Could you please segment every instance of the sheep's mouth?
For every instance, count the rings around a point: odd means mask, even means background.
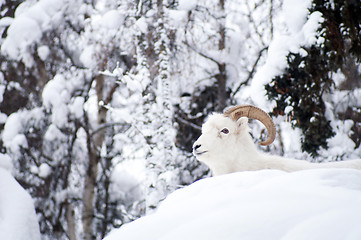
[[[198,152],[194,151],[194,153],[193,151],[194,155],[198,156],[203,155],[203,154],[209,152],[207,151]]]

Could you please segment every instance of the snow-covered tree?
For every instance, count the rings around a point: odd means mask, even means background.
[[[263,64],[269,46],[274,34],[274,26],[278,21],[277,16],[280,10],[281,3],[277,1],[204,1],[195,2],[185,1],[179,1],[179,8],[187,13],[186,23],[183,31],[179,35],[185,45],[183,68],[187,70],[180,77],[184,80],[180,87],[182,99],[179,103],[176,118],[181,130],[177,136],[177,145],[191,152],[192,143],[200,134],[199,127],[207,115],[214,111],[222,111],[227,105],[245,102],[251,103],[255,101],[248,95],[244,94],[240,91],[251,84],[254,75],[259,66]],[[186,86],[191,81],[195,83],[193,90]]]
[[[121,159],[122,146],[113,146],[112,140],[117,133],[123,133],[129,128],[129,124],[120,118],[109,117],[107,105],[112,105],[117,90],[120,85],[115,77],[100,73],[108,69],[121,68],[124,74],[134,67],[132,38],[122,38],[124,31],[131,32],[132,13],[128,3],[121,5],[114,3],[98,2],[94,4],[81,1],[65,2],[58,1],[55,5],[52,1],[25,1],[16,8],[15,14],[1,20],[5,28],[1,48],[3,62],[2,66],[3,101],[10,104],[12,98],[19,96],[19,102],[3,108],[7,117],[2,136],[4,151],[14,159],[16,177],[32,194],[36,201],[36,206],[44,238],[71,239],[88,239],[101,238],[111,227],[132,220],[132,216],[125,217],[137,204],[122,201],[110,196],[112,188],[112,173],[116,162],[112,159]],[[120,108],[125,105],[117,103]],[[142,213],[136,212],[135,217]],[[122,205],[124,210],[119,212]],[[95,229],[102,230],[96,233]]]
[[[293,126],[302,129],[302,150],[306,151],[313,155],[326,154],[330,157],[330,153],[325,150],[341,140],[341,135],[348,135],[347,145],[351,147],[346,151],[342,148],[337,151],[331,150],[331,158],[348,158],[354,154],[353,147],[356,151],[360,146],[360,107],[359,94],[361,85],[360,76],[361,42],[360,34],[361,24],[361,3],[357,1],[313,1],[309,8],[308,16],[309,20],[308,28],[313,28],[317,31],[296,49],[291,49],[287,57],[287,67],[282,75],[276,76],[267,87],[268,96],[277,103],[273,111],[274,115],[287,115],[291,121]],[[318,18],[318,22],[313,23],[316,27],[312,26],[312,20]]]

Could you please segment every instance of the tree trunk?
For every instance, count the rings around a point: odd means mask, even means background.
[[[219,70],[219,74],[216,75],[216,77],[218,85],[218,89],[217,93],[218,97],[218,105],[216,110],[220,112],[226,107],[226,103],[228,98],[226,86],[227,81],[226,68],[226,64],[224,63],[222,63],[218,65]]]
[[[86,173],[84,185],[83,202],[83,207],[82,220],[84,235],[84,240],[90,240],[95,239],[93,228],[94,211],[95,191],[96,186],[97,182],[98,164],[100,161],[100,153],[102,145],[104,140],[105,134],[105,130],[101,130],[95,134],[93,139],[89,133],[88,135],[87,144],[89,161],[88,166]],[[107,109],[103,105],[104,76],[100,74],[100,75],[95,76],[96,86],[96,90],[98,102],[98,114],[97,119],[98,125],[104,124],[106,121],[106,117]]]
[[[75,224],[76,226],[74,215],[74,210],[71,204],[72,203],[67,202],[66,205],[66,217],[68,229],[68,234],[69,240],[77,240],[76,235]]]
[[[89,163],[85,178],[83,198],[83,207],[82,220],[84,236],[84,240],[90,240],[94,239],[93,227],[94,209],[94,200],[96,183],[98,167],[99,157],[96,152],[96,151],[92,149],[88,149],[89,153]],[[90,146],[93,147],[95,146]]]
[[[228,97],[226,85],[227,83],[226,64],[223,62],[220,63],[218,63],[218,68],[219,72],[216,76],[217,81],[218,85],[218,103],[217,108],[216,110],[221,112],[226,106],[226,104]],[[226,38],[225,17],[225,0],[221,0],[219,1],[220,13],[219,32],[219,36],[218,49],[221,51],[225,49],[226,43]]]

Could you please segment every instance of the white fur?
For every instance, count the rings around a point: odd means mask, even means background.
[[[199,161],[204,162],[212,171],[214,175],[219,175],[233,172],[266,169],[277,169],[289,172],[294,171],[315,168],[350,168],[361,169],[361,159],[340,162],[320,163],[312,163],[305,161],[264,154],[258,151],[249,134],[248,118],[244,117],[240,118],[236,122],[227,117],[224,117],[223,114],[212,114],[202,127],[202,134],[193,145],[193,153]],[[221,131],[226,128],[230,131],[228,134]]]

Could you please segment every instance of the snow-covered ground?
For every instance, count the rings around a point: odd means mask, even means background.
[[[6,169],[0,167],[0,240],[40,240],[40,236],[39,227],[35,213],[33,201],[30,196],[16,181]]]
[[[201,180],[187,187],[176,191],[166,199],[155,213],[137,220],[111,232],[104,240],[116,240],[125,239],[129,240],[142,239],[153,240],[201,239],[254,240],[270,240],[274,239],[281,240],[361,240],[361,171],[344,169],[317,169],[290,173],[274,170],[267,170],[251,172],[242,172]]]

